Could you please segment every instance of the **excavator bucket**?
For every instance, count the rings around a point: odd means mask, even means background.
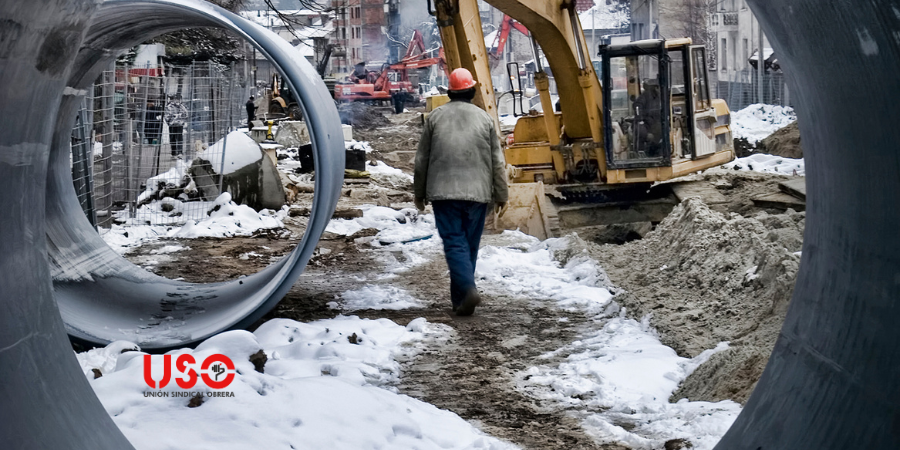
[[[509,185],[509,196],[506,208],[494,217],[494,229],[499,230],[517,230],[542,240],[555,236],[555,231],[558,227],[557,220],[551,206],[547,204],[542,181],[535,183],[515,183]]]

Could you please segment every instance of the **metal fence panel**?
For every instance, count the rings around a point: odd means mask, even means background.
[[[72,171],[76,190],[83,209],[94,225],[107,226],[113,223],[181,224],[206,217],[209,199],[185,193],[175,194],[183,187],[184,176],[195,157],[242,124],[243,97],[239,75],[231,67],[211,62],[195,62],[188,66],[168,66],[164,69],[117,64],[99,76],[78,117],[72,133]],[[173,209],[152,207],[149,201],[158,196],[153,193],[167,181],[173,198]],[[222,187],[219,175],[219,192]]]

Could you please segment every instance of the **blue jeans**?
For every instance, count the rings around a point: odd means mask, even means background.
[[[469,290],[475,289],[475,282],[474,275],[478,251],[486,216],[488,204],[469,201],[455,200],[439,200],[432,202],[435,215],[436,226],[442,239],[446,261],[450,272],[451,286],[451,301],[454,306],[459,306]]]

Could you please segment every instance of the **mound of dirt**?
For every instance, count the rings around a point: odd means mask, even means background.
[[[778,130],[768,137],[759,142],[757,151],[760,152],[790,158],[802,158],[803,154],[799,127],[797,122],[794,122],[789,125]]]
[[[374,129],[380,127],[392,126],[392,122],[380,112],[374,108],[361,102],[351,102],[340,104],[338,108],[342,123],[351,125],[358,128],[365,129]]]
[[[714,211],[701,201],[691,198],[677,206],[670,215],[642,240],[620,245],[593,246],[591,253],[607,271],[613,283],[626,291],[615,298],[634,318],[652,314],[651,324],[658,330],[662,342],[676,350],[680,355],[693,357],[723,341],[730,341],[730,348],[715,355],[684,382],[672,399],[716,401],[727,399],[745,402],[760,376],[777,337],[792,294],[794,282],[799,265],[805,214],[789,210],[782,214],[759,213],[751,217]]]

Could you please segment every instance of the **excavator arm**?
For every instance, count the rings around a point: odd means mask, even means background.
[[[590,139],[597,143],[602,143],[602,100],[599,80],[590,62],[591,54],[578,21],[573,0],[485,0],[509,16],[526,28],[544,51],[556,82],[562,113],[562,125],[566,136],[572,139]],[[468,68],[479,83],[479,91],[474,102],[493,116],[497,114],[490,74],[489,57],[485,48],[477,0],[433,0],[434,9],[444,46],[447,61],[450,70],[461,67]]]

